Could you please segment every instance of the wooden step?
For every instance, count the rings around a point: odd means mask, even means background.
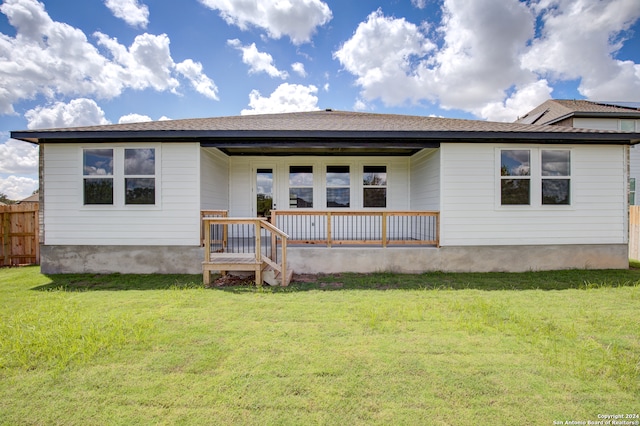
[[[283,286],[282,274],[278,271],[268,266],[263,272],[262,278],[264,282],[265,282],[271,286]],[[293,274],[293,270],[288,270],[286,278],[286,285],[291,281]]]

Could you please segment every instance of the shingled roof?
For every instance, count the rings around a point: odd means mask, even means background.
[[[598,102],[594,102],[585,100],[568,100],[550,99],[516,120],[516,123],[525,124],[533,124],[546,125],[553,124],[571,117],[581,117],[583,118],[592,117],[631,118],[640,119],[640,111],[633,103],[623,104]]]
[[[281,150],[295,146],[309,149],[374,147],[415,150],[428,147],[438,147],[441,142],[461,141],[488,142],[500,141],[504,142],[575,143],[607,143],[626,144],[640,142],[640,134],[577,129],[566,127],[415,116],[365,113],[325,110],[320,111],[274,114],[203,118],[53,129],[14,131],[10,137],[33,143],[147,141],[170,142],[200,142],[202,146],[217,147],[232,153],[232,149],[277,148]]]

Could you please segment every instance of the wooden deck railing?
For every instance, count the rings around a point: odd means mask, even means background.
[[[206,217],[228,217],[228,210],[201,210],[201,232],[200,238],[201,242],[201,246],[204,246],[205,240],[205,223],[202,219]]]
[[[291,275],[287,267],[287,243],[288,235],[275,227],[263,218],[239,218],[203,216],[202,220],[204,227],[204,242],[205,256],[203,264],[204,283],[209,284],[211,271],[216,270],[224,274],[227,271],[254,271],[256,276],[256,283],[261,286],[263,282],[263,270],[270,267],[274,272],[274,278],[279,281],[281,286],[287,286]],[[279,257],[278,246],[282,251]]]
[[[329,246],[336,245],[380,245],[384,247],[391,245],[428,245],[439,246],[439,212],[435,211],[341,211],[337,210],[327,211],[301,210],[272,210],[271,223],[288,234],[290,244],[317,244]]]

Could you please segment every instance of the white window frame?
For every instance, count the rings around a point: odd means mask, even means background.
[[[354,200],[352,188],[353,178],[353,164],[340,164],[331,162],[327,162],[324,166],[324,188],[323,192],[324,196],[324,206],[328,209],[335,209],[346,210],[353,209]],[[327,194],[329,189],[348,189],[349,195],[349,207],[330,207],[327,205],[329,200]],[[329,167],[347,167],[349,171],[349,181],[347,185],[330,185],[328,181]]]
[[[390,168],[389,164],[385,163],[373,162],[362,162],[359,168],[361,173],[360,175],[359,186],[361,197],[361,204],[363,209],[380,210],[384,210],[389,209],[389,190]],[[365,167],[385,167],[386,180],[385,185],[365,185],[364,182]],[[365,189],[370,189],[385,189],[385,207],[365,207],[364,205],[365,199],[364,195]]]
[[[288,209],[297,210],[311,210],[316,209],[317,203],[316,199],[318,190],[318,186],[316,182],[317,176],[316,170],[318,169],[316,164],[310,162],[305,164],[299,163],[293,164],[289,164],[286,169],[287,175],[286,182],[287,180],[287,187]],[[306,185],[291,185],[291,167],[311,167],[311,174],[312,182],[310,186]],[[292,206],[291,201],[291,189],[307,189],[311,188],[312,192],[311,207],[302,207]]]
[[[161,167],[161,144],[138,144],[134,145],[122,144],[88,144],[80,146],[78,152],[79,170],[80,180],[79,178],[78,196],[80,208],[84,210],[159,210],[162,208]],[[83,171],[84,163],[84,152],[88,149],[113,149],[113,175],[109,176],[113,179],[113,204],[84,204],[84,178],[87,178]],[[154,158],[155,174],[152,176],[124,175],[125,149],[151,149],[155,150]],[[142,177],[155,179],[155,204],[126,204],[125,199],[126,195],[125,180],[127,177],[131,178]]]
[[[553,211],[564,210],[575,210],[574,202],[575,184],[573,174],[574,160],[574,150],[568,146],[501,146],[496,148],[495,153],[495,174],[496,178],[495,191],[495,210],[515,211],[522,210],[549,210]],[[526,205],[503,205],[501,198],[501,181],[504,179],[501,175],[501,152],[509,150],[526,150],[530,152],[530,174],[528,177],[530,180],[530,204]],[[555,151],[569,151],[569,176],[542,176],[542,151]],[[569,204],[543,204],[542,197],[542,183],[543,179],[565,179],[569,180]]]

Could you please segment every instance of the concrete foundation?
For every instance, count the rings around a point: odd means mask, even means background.
[[[288,267],[296,273],[329,273],[352,272],[367,273],[376,272],[417,273],[432,271],[455,272],[513,272],[567,269],[628,269],[628,248],[626,244],[607,245],[504,246],[442,247],[391,247],[387,248],[365,247],[289,247],[287,255]],[[41,246],[41,271],[47,274],[70,273],[116,273],[202,274],[203,248],[195,246]]]
[[[72,273],[103,273],[142,274],[202,274],[202,262],[204,258],[204,248],[196,246],[52,246],[42,245],[41,250],[41,272],[47,274]]]
[[[420,273],[430,271],[455,272],[515,272],[568,269],[625,269],[629,267],[627,244],[613,244],[611,245],[564,245],[542,246],[500,246],[417,247],[364,248],[360,247],[323,248],[315,247],[294,247],[288,249],[288,266],[297,273],[382,272],[411,273]]]

